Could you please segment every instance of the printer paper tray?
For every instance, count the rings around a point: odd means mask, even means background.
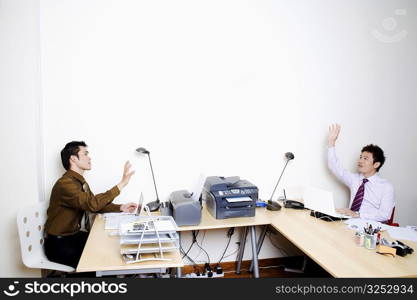
[[[242,203],[242,205],[245,203],[252,203],[253,201],[250,197],[244,196],[246,197],[232,197],[230,198],[228,197],[224,199],[229,203],[234,203],[238,202]]]

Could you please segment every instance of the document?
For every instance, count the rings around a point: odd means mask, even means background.
[[[389,226],[388,231],[389,234],[391,238],[399,240],[407,240],[416,242],[417,240],[417,230],[416,232],[413,228],[407,227],[397,227]]]
[[[250,197],[244,196],[246,197],[241,197],[229,198],[225,198],[227,202],[231,203],[236,202],[252,202],[252,199]]]
[[[345,221],[345,225],[346,223],[348,227],[349,228],[356,231],[363,231],[366,226],[367,228],[370,224],[374,228],[381,227],[381,230],[387,230],[390,226],[387,225],[376,221],[369,220],[358,218],[352,218]]]
[[[130,213],[106,213],[105,215],[104,213],[105,223],[105,230],[115,230],[119,228],[119,224],[122,222],[129,222],[137,220],[139,217],[134,214]]]
[[[206,178],[207,177],[203,174],[200,174],[198,180],[191,191],[192,193],[192,199],[195,201],[199,201],[200,196],[202,192]]]

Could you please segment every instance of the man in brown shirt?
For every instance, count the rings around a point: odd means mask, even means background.
[[[84,172],[91,169],[91,159],[88,154],[87,145],[83,142],[78,142],[74,141],[67,144],[61,152],[61,159],[64,167],[67,171],[55,184],[52,190],[49,207],[47,211],[47,220],[45,226],[46,239],[45,240],[45,253],[49,260],[71,266],[76,268],[88,236],[88,232],[81,230],[81,223],[83,216],[87,216],[87,212],[97,213],[98,212],[133,212],[136,208],[136,203],[129,203],[121,205],[116,205],[111,202],[119,195],[121,190],[127,185],[134,171],[130,171],[131,164],[127,161],[124,167],[122,180],[115,186],[104,193],[95,195],[91,191],[88,184],[83,176]],[[87,223],[88,217],[84,218]]]

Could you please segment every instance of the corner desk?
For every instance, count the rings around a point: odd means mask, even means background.
[[[354,232],[346,226],[343,221],[327,222],[310,216],[308,210],[298,210],[282,207],[281,211],[269,211],[264,208],[257,208],[255,217],[226,219],[222,220],[215,220],[204,207],[202,213],[202,219],[200,225],[179,227],[179,231],[204,230],[237,227],[246,227],[241,237],[241,245],[238,257],[238,269],[239,271],[247,232],[250,231],[254,272],[254,277],[259,277],[259,273],[257,261],[257,254],[262,243],[264,231],[256,242],[255,226],[265,226],[270,225],[334,277],[417,277],[417,252],[405,257],[396,256],[395,258],[378,254],[373,250],[357,246],[354,241]],[[101,216],[97,216],[77,268],[77,272],[95,271],[98,276],[113,274],[122,274],[152,272],[161,272],[167,268],[176,268],[180,275],[180,269],[184,265],[179,251],[175,251],[170,254],[171,261],[161,262],[156,261],[131,264],[125,264],[122,260],[117,236],[109,236],[104,229],[104,220]],[[403,241],[408,245],[417,251],[417,242]],[[383,232],[382,236],[392,240],[387,233]]]

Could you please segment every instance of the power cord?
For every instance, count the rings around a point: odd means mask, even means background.
[[[180,248],[181,253],[184,254],[183,258],[185,257],[186,258],[192,263],[194,270],[197,269],[198,269],[198,265],[189,255],[185,254],[184,253],[184,251],[181,245]]]
[[[268,232],[267,235],[268,233],[268,237],[272,245],[276,248],[282,252],[287,256],[289,256],[287,252],[281,247],[277,246],[273,241],[271,237],[272,232]]]
[[[207,263],[210,264],[210,259],[209,255],[206,250],[202,248],[202,247],[198,242],[196,238],[195,231],[192,231],[195,236],[197,246],[206,254],[208,262],[207,260]]]
[[[309,215],[319,219],[329,222],[342,220],[342,218],[337,217],[333,217],[317,211],[311,211]]]
[[[223,259],[228,248],[230,244],[232,236],[234,233],[234,227],[233,227],[229,229],[227,233],[228,239],[228,241],[223,253],[220,259],[216,265],[214,269],[215,270],[217,274],[222,274],[223,272],[222,268],[221,268],[220,264]]]
[[[201,247],[204,247],[203,246],[205,240],[206,234],[206,232],[208,231],[204,230],[203,232],[203,236],[201,237],[200,242]],[[201,248],[197,251],[199,252],[196,254],[194,259],[197,261],[197,257],[198,259],[203,251],[202,252]],[[207,261],[203,261],[204,264]]]
[[[198,235],[198,231],[197,234],[193,235],[193,239],[191,244],[188,249],[185,253],[182,247],[181,240],[180,241],[180,252],[183,254],[182,259],[186,258],[185,257],[192,263],[194,271],[196,274],[200,274],[200,270],[197,263],[191,258],[188,254],[196,242],[197,237]]]
[[[193,234],[193,239],[191,244],[188,249],[185,253],[182,258],[186,257],[196,242],[197,241],[197,237],[199,232],[198,231],[196,235]]]
[[[231,253],[226,255],[226,256],[223,257],[226,258],[227,258],[234,255],[239,251],[240,247],[241,246],[237,246],[239,247],[237,248],[232,252]],[[237,242],[237,244],[240,245],[240,242]]]

